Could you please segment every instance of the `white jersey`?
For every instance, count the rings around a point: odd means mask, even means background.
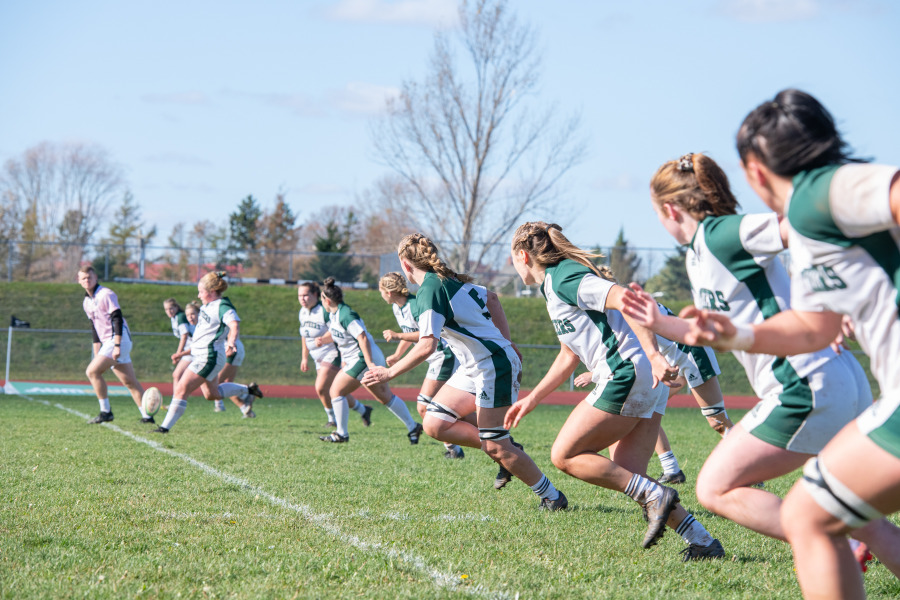
[[[358,314],[345,304],[341,303],[334,312],[326,314],[325,321],[340,352],[342,362],[346,365],[354,365],[365,359],[357,339],[361,334],[365,334],[374,358],[377,348],[374,339],[366,329],[364,323]]]
[[[757,324],[790,307],[790,279],[777,254],[784,250],[777,214],[764,214],[713,216],[706,217],[699,225],[686,256],[686,264],[691,283],[694,302],[697,307],[726,314],[736,324]],[[817,352],[782,358],[733,350],[734,355],[744,368],[756,395],[761,398],[780,391],[790,381],[804,378],[837,355],[829,348]]]
[[[420,312],[417,309],[416,296],[413,294],[408,294],[406,303],[402,306],[396,304],[392,304],[392,310],[399,326],[404,333],[418,332],[419,328],[416,318]],[[443,339],[439,338],[436,350],[425,359],[429,364],[436,363],[442,364],[444,360],[453,359],[453,354],[449,347]]]
[[[900,228],[893,222],[889,198],[891,181],[898,171],[898,167],[864,164],[850,164],[839,166],[829,166],[798,174],[793,180],[794,190],[784,209],[790,225],[789,237],[792,262],[792,287],[794,307],[800,311],[834,311],[852,317],[857,340],[871,360],[871,369],[879,383],[883,393],[900,390],[900,371],[895,360],[900,353],[900,322],[898,318],[898,286],[900,282]]]
[[[511,347],[511,342],[505,339],[491,319],[487,306],[487,291],[484,287],[451,279],[442,279],[434,273],[428,272],[425,276],[416,296],[416,307],[419,315],[416,320],[421,337],[430,336],[436,339],[444,338],[462,367],[467,370],[473,368],[482,360],[493,358],[506,362],[506,349]]]
[[[309,352],[310,357],[316,362],[320,362],[324,360],[328,354],[336,349],[335,344],[324,345],[320,347],[316,346],[315,339],[324,335],[328,332],[329,328],[326,322],[326,312],[321,303],[317,303],[312,309],[301,308],[299,312],[299,332]]]
[[[633,369],[629,359],[643,353],[641,345],[620,311],[606,311],[606,300],[610,291],[616,284],[598,276],[584,265],[570,259],[566,259],[557,264],[546,268],[545,277],[540,289],[546,300],[547,309],[559,340],[573,352],[592,373],[592,380],[596,383],[610,380],[623,369]]]
[[[193,356],[202,353],[223,352],[227,336],[223,334],[227,328],[228,323],[240,320],[233,305],[227,297],[223,297],[202,306],[199,312],[197,325],[194,332],[191,350]]]
[[[189,335],[185,342],[183,349],[185,351],[189,350],[192,342],[192,336],[195,326],[191,325],[188,320],[184,311],[179,311],[175,316],[171,317],[171,325],[174,336],[180,340],[184,334]]]

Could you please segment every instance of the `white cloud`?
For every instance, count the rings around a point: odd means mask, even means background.
[[[739,21],[752,23],[773,22],[796,21],[811,19],[819,15],[821,7],[819,0],[725,0],[721,5],[721,9],[724,14]]]
[[[380,113],[385,109],[388,98],[399,96],[400,91],[397,87],[382,86],[361,82],[350,82],[342,89],[329,92],[330,106],[346,113],[370,115]]]
[[[189,91],[187,92],[163,93],[151,93],[143,95],[142,98],[145,102],[161,104],[201,105],[206,105],[210,103],[209,98],[203,92],[195,91]]]
[[[325,17],[339,21],[347,21],[385,23],[392,23],[433,26],[449,26],[456,23],[458,16],[458,6],[456,0],[340,0],[336,5],[325,12]]]

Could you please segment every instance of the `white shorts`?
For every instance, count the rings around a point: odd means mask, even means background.
[[[864,411],[857,420],[857,425],[861,431],[879,446],[896,457],[900,459],[900,391],[892,390]]]
[[[122,333],[120,347],[120,354],[117,363],[120,364],[124,364],[131,363],[130,352],[132,348],[132,342],[130,336],[125,332]],[[112,359],[112,354],[115,347],[114,337],[109,339],[109,340],[102,342],[99,352],[99,355]]]
[[[343,371],[355,379],[360,382],[369,369],[363,357],[359,357],[357,361],[353,364],[345,364]],[[370,351],[373,362],[378,366],[386,367],[386,361],[383,353],[377,345],[372,345]]]
[[[522,364],[515,352],[510,345],[505,350],[504,354],[491,356],[470,367],[466,368],[460,365],[449,379],[446,385],[474,395],[477,406],[483,408],[497,408],[511,406],[517,399],[520,387]]]
[[[340,355],[336,347],[332,345],[328,351],[315,360],[315,366],[317,371],[326,366],[333,367],[341,367],[341,362]]]
[[[641,353],[626,361],[608,380],[599,382],[585,400],[590,405],[607,413],[630,417],[649,418],[655,413],[664,414],[668,399],[669,388],[661,383],[652,389],[653,379],[652,368],[645,354]]]
[[[242,364],[245,357],[245,349],[242,341],[238,338],[235,345],[236,347],[236,353],[231,356],[226,356],[226,363],[235,367],[240,367]]]
[[[219,373],[226,364],[225,355],[224,351],[209,351],[205,349],[192,350],[192,361],[188,368],[208,381],[215,381]]]
[[[796,452],[816,455],[838,431],[872,405],[873,399],[865,372],[850,352],[844,352],[817,368],[804,378],[794,377],[778,390],[762,399],[740,422],[741,426],[753,436],[777,447]]]

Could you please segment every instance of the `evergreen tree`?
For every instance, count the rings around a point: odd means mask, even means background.
[[[108,259],[109,277],[133,277],[137,272],[130,267],[129,263],[138,261],[140,254],[139,246],[142,240],[149,242],[156,234],[156,226],[146,230],[146,225],[143,221],[140,207],[135,201],[130,191],[126,191],[120,205],[115,211],[111,220],[107,236],[103,238],[102,243],[108,248],[103,248],[100,254],[94,259],[93,264],[98,273],[105,273]]]
[[[624,228],[622,227],[619,232],[614,245],[610,250],[608,264],[618,282],[625,285],[633,280],[641,264],[641,258],[629,249],[629,245],[624,236]]]
[[[325,225],[325,232],[315,238],[314,243],[317,254],[310,262],[307,269],[301,274],[301,278],[311,280],[322,281],[329,276],[340,282],[356,282],[363,267],[353,263],[353,258],[349,254],[351,243],[351,232],[356,220],[354,213],[350,211],[344,223],[340,224],[330,219]]]
[[[230,264],[242,264],[246,267],[252,266],[253,261],[252,257],[257,247],[259,236],[259,222],[263,212],[253,195],[249,195],[240,202],[237,210],[229,215],[229,229],[230,237],[227,250]]]
[[[283,193],[278,193],[275,205],[271,211],[264,214],[261,220],[260,231],[260,242],[258,248],[260,252],[260,275],[272,277],[287,277],[289,271],[288,264],[291,258],[291,252],[297,248],[300,231],[300,227],[296,226],[296,217],[290,206],[286,201]]]
[[[688,246],[678,246],[675,253],[667,258],[662,269],[647,281],[644,287],[648,292],[662,295],[660,299],[663,303],[674,300],[690,300],[692,296],[690,282],[685,265],[685,258]]]

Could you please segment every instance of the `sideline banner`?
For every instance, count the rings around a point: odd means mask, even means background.
[[[68,384],[37,382],[11,382],[7,381],[4,386],[3,391],[7,394],[39,396],[37,395],[94,396],[95,394],[91,385]],[[108,385],[108,392],[109,396],[123,396],[132,397],[127,388],[120,385]]]

